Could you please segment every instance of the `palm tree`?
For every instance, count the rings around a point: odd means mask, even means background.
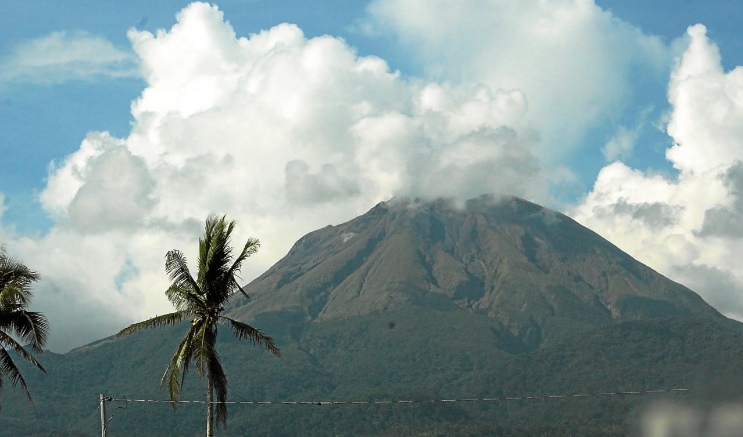
[[[189,319],[193,321],[167,366],[161,381],[161,388],[167,380],[171,400],[176,401],[180,395],[191,360],[195,362],[199,375],[207,380],[207,437],[213,437],[214,392],[217,396],[216,408],[217,424],[226,424],[227,379],[219,360],[216,348],[217,333],[219,325],[228,324],[233,335],[238,339],[246,339],[255,344],[263,344],[273,355],[280,356],[280,352],[271,338],[252,326],[224,316],[225,305],[232,296],[239,292],[249,297],[238,283],[238,274],[244,261],[259,248],[259,240],[250,237],[240,254],[233,259],[230,238],[235,226],[235,221],[226,222],[226,216],[218,217],[211,214],[206,221],[204,237],[199,242],[198,276],[194,279],[189,271],[185,256],[179,250],[170,250],[165,257],[165,268],[172,285],[164,292],[177,311],[134,324],[119,332],[117,336],[126,335],[147,328],[178,324]]]
[[[46,372],[36,359],[18,342],[16,338],[30,346],[34,352],[41,353],[46,342],[49,329],[48,319],[41,313],[27,311],[26,309],[32,299],[31,284],[40,279],[40,275],[30,269],[22,263],[8,256],[4,247],[0,245],[0,389],[3,383],[3,378],[8,378],[14,387],[19,386],[28,398],[29,402],[33,403],[25,381],[9,352],[10,349],[23,358],[29,361],[42,371]]]

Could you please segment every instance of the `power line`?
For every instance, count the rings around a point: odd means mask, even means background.
[[[476,402],[516,401],[525,400],[568,399],[595,397],[606,397],[617,396],[687,392],[691,390],[684,388],[636,391],[601,392],[563,395],[543,395],[508,397],[478,398],[419,400],[358,401],[227,401],[223,402],[214,401],[210,404],[253,405],[314,405],[318,406],[329,405],[335,405],[410,404],[441,403]],[[125,406],[129,403],[194,404],[208,404],[208,401],[189,400],[183,401],[144,399],[129,399],[125,397],[119,398],[112,397],[101,394],[100,399],[102,437],[107,437],[108,422],[112,419],[118,409],[123,408],[118,406],[111,417],[106,418],[105,402],[123,402]]]
[[[210,402],[214,404],[247,405],[350,405],[391,404],[441,403],[474,402],[486,402],[532,400],[559,399],[615,396],[630,395],[658,394],[665,393],[687,392],[691,389],[683,388],[670,389],[635,391],[602,392],[564,395],[543,395],[508,397],[477,398],[444,399],[422,400],[398,400],[376,401],[226,401],[222,402],[218,401]],[[170,400],[136,399],[105,397],[105,401],[112,402],[158,403],[177,404],[207,404],[209,401],[189,400],[182,400],[176,401]]]

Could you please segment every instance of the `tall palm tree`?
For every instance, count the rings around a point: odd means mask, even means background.
[[[233,335],[238,339],[246,339],[255,344],[263,344],[273,355],[280,356],[280,352],[271,338],[252,326],[224,316],[225,305],[232,296],[239,292],[249,297],[238,283],[238,275],[243,262],[259,248],[258,239],[249,238],[240,254],[234,260],[229,238],[235,227],[235,221],[226,222],[226,216],[210,215],[206,221],[204,236],[199,242],[198,276],[194,279],[189,271],[185,256],[179,250],[170,250],[165,257],[165,268],[172,285],[164,292],[177,311],[134,324],[119,332],[117,336],[126,335],[147,328],[178,324],[189,319],[193,321],[168,364],[161,382],[161,388],[167,380],[171,400],[176,401],[180,394],[190,363],[194,361],[201,377],[205,377],[207,382],[207,437],[213,437],[214,392],[217,396],[216,408],[217,424],[226,424],[227,379],[220,363],[216,348],[217,331],[220,325],[228,324]]]
[[[22,263],[8,256],[4,247],[0,245],[0,389],[3,383],[3,378],[8,378],[14,387],[19,386],[32,403],[32,399],[25,381],[8,350],[15,351],[19,356],[29,361],[42,371],[46,372],[36,359],[18,342],[16,338],[30,346],[34,352],[40,353],[46,342],[49,329],[48,319],[41,313],[26,310],[33,296],[30,288],[32,283],[40,279],[40,275],[30,269]]]

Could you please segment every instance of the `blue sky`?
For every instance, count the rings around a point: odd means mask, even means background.
[[[540,3],[499,0],[376,0],[372,2],[227,0],[211,6],[178,1],[0,1],[0,198],[0,241],[46,276],[38,291],[41,310],[58,309],[51,322],[76,336],[54,336],[52,348],[61,351],[110,333],[133,320],[168,308],[162,297],[161,251],[192,245],[204,216],[211,211],[229,213],[265,246],[245,276],[249,280],[276,261],[300,235],[319,227],[349,219],[394,195],[470,197],[487,191],[518,195],[565,212],[657,270],[689,286],[732,317],[743,316],[743,279],[734,260],[742,233],[733,222],[740,206],[736,164],[743,157],[737,65],[743,65],[743,40],[739,35],[743,4],[731,1],[552,0]],[[98,313],[91,325],[78,322],[83,311]],[[98,273],[80,279],[90,266]]]

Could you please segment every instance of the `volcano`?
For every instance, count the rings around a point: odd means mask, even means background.
[[[286,312],[298,314],[308,321],[324,321],[358,315],[417,307],[443,312],[463,312],[492,318],[497,323],[503,347],[510,352],[531,350],[580,332],[625,321],[686,316],[697,316],[720,320],[725,319],[691,290],[664,277],[631,257],[603,238],[564,215],[516,197],[489,195],[470,200],[462,204],[445,199],[429,202],[407,199],[397,199],[379,204],[365,214],[341,225],[324,227],[301,238],[284,258],[245,288],[252,298],[249,306],[245,300],[235,302],[234,315],[248,320],[261,313]]]
[[[497,398],[687,388],[691,391],[644,396],[557,397],[535,401],[380,404],[231,405],[228,426],[219,436],[488,436],[632,436],[634,420],[651,400],[699,403],[743,401],[743,324],[727,319],[689,289],[662,276],[567,216],[512,196],[483,196],[468,201],[393,199],[348,222],[316,230],[299,239],[286,256],[244,288],[252,299],[235,299],[227,309],[233,317],[247,321],[273,337],[283,353],[280,360],[229,336],[220,336],[219,352],[230,383],[229,399],[237,401],[369,401]],[[95,410],[100,392],[120,398],[166,399],[158,387],[165,366],[188,327],[184,325],[102,340],[61,355],[46,352],[40,357],[48,375],[22,368],[37,405],[35,411],[13,390],[3,390],[0,437],[93,436],[100,432],[99,413]],[[204,412],[198,404],[184,404],[174,413],[168,404],[128,403],[109,423],[110,435],[202,436]],[[204,382],[190,374],[181,399],[203,399]]]

